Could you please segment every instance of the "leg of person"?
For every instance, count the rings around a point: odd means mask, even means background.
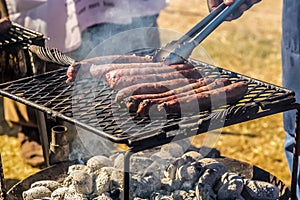
[[[282,27],[282,80],[283,86],[290,89],[294,91],[296,95],[296,100],[299,104],[300,100],[300,79],[299,81],[300,73],[300,14],[300,0],[284,0],[283,6]],[[285,152],[289,167],[292,173],[293,157],[293,150],[296,116],[296,111],[289,111],[284,113],[284,129],[286,133],[286,137],[284,146]],[[298,174],[297,193],[297,196],[300,200],[300,179]],[[298,173],[300,172],[300,167],[298,167]]]
[[[4,113],[5,119],[10,127],[16,124],[21,126],[20,130],[18,133],[18,138],[20,142],[21,157],[23,158],[26,163],[34,167],[42,167],[44,164],[44,158],[37,127],[36,122],[35,114],[34,110],[29,108],[23,104],[19,103],[7,98],[4,98],[4,108],[5,106]]]

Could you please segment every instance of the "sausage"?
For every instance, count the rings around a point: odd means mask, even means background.
[[[171,72],[169,73],[155,74],[139,75],[124,77],[120,77],[113,80],[112,80],[108,83],[111,89],[115,89],[116,90],[124,88],[133,85],[141,83],[146,83],[157,82],[167,80],[182,78],[194,79],[198,79],[202,77],[201,73],[197,70],[199,69],[194,68],[194,69],[183,70]]]
[[[123,101],[130,112],[134,112],[137,110],[139,103],[146,99],[156,99],[163,98],[174,95],[179,94],[190,91],[192,91],[198,88],[206,85],[211,83],[215,80],[214,78],[206,77],[204,78],[198,79],[197,82],[191,83],[168,91],[161,93],[143,94],[130,96],[124,99]]]
[[[12,26],[12,23],[8,17],[2,17],[4,18],[0,18],[0,34],[2,34],[7,33]]]
[[[151,58],[149,57],[138,56],[132,55],[106,55],[108,56],[103,56],[86,59],[79,62],[76,62],[68,68],[67,73],[67,83],[71,82],[76,76],[80,68],[80,73],[82,73],[81,77],[89,77],[91,76],[90,71],[92,65],[94,69],[98,65],[110,64],[115,63],[148,63],[152,62]],[[101,69],[101,66],[97,67]]]
[[[99,79],[99,80],[106,76],[106,74],[112,71],[118,72],[116,71],[121,70],[125,71],[131,69],[136,69],[140,70],[144,68],[159,68],[163,67],[163,63],[116,63],[118,64],[113,64],[95,65],[93,64],[90,69],[90,73],[92,77]]]
[[[171,89],[175,89],[175,88],[184,86],[191,83],[197,82],[199,80],[195,79],[180,78],[178,79],[168,80],[164,81],[149,83],[143,83],[137,84],[124,88],[120,90],[116,93],[115,102],[119,103],[125,98],[131,95],[147,94],[162,93],[167,91]]]
[[[213,106],[223,106],[225,102],[228,104],[233,103],[241,99],[246,94],[248,90],[248,84],[244,81],[239,81],[241,82],[236,82],[223,87],[212,90],[194,94],[195,95],[189,95],[158,104],[157,109],[160,113],[164,109],[166,113],[180,113],[181,111],[194,113],[198,109],[200,111],[210,109],[212,105],[212,98],[213,100]],[[197,100],[198,108],[191,106],[191,101]],[[222,98],[226,97],[226,99]]]
[[[110,81],[123,76],[143,75],[152,74],[157,74],[171,72],[182,70],[191,69],[192,69],[195,67],[191,64],[184,64],[168,65],[164,65],[162,62],[160,67],[152,67],[154,64],[154,66],[158,65],[155,63],[150,64],[145,66],[143,69],[142,66],[137,68],[136,67],[128,68],[117,69],[110,71],[107,73],[106,74],[106,78],[107,82],[111,82]]]
[[[201,93],[207,91],[212,91],[218,88],[222,88],[230,84],[230,82],[228,78],[218,78],[206,85],[203,85],[197,88],[191,89],[185,92],[175,94],[161,98],[157,98],[147,99],[143,100],[139,105],[137,110],[137,114],[144,116],[148,114],[149,113],[149,109],[155,104],[161,104],[165,102],[169,102],[178,99],[186,97],[190,97],[192,100],[193,96],[191,95],[196,95],[199,93]]]

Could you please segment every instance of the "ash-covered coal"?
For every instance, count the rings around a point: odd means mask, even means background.
[[[229,171],[223,163],[218,161],[216,157],[220,156],[218,151],[212,149],[209,158],[200,154],[204,150],[193,148],[183,152],[184,143],[176,142],[164,145],[159,149],[154,149],[136,153],[131,156],[130,165],[130,199],[137,200],[160,200],[164,199],[185,200],[253,200],[277,200],[280,196],[280,191],[278,187],[270,183],[266,182],[248,179],[238,174]],[[121,194],[123,190],[123,169],[124,153],[115,153],[109,157],[100,155],[92,157],[83,164],[70,165],[67,176],[62,183],[45,180],[33,183],[31,188],[23,192],[23,200],[43,199],[60,200],[101,200],[113,200],[121,199]]]

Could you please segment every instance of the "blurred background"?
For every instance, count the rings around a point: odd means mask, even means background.
[[[223,23],[202,43],[200,47],[194,50],[192,57],[199,60],[236,72],[270,83],[281,86],[281,57],[280,52],[281,30],[281,10],[282,6],[281,1],[263,1],[257,4],[237,20]],[[271,173],[281,180],[287,185],[290,185],[290,176],[284,154],[283,148],[283,144],[285,136],[282,125],[282,113],[270,116],[221,129],[221,134],[216,134],[216,138],[214,146],[221,152],[221,155],[250,163],[259,167]],[[175,32],[173,37],[183,34],[209,13],[205,0],[191,0],[187,1],[179,0],[171,0],[169,6],[160,14],[159,21],[159,26],[162,30],[166,29]],[[33,168],[23,162],[19,154],[19,143],[14,135],[15,130],[9,130],[0,126],[0,150],[2,157],[5,178],[15,180],[23,179],[41,169]],[[163,43],[169,42],[173,39],[171,34],[170,37],[162,36]],[[196,144],[201,144],[201,137],[197,137],[192,140]]]

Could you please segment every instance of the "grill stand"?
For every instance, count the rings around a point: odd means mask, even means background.
[[[49,143],[47,126],[52,122],[65,121],[77,125],[102,137],[117,143],[127,144],[130,148],[126,155],[124,165],[124,184],[123,199],[129,199],[130,156],[134,153],[149,148],[157,147],[172,141],[176,135],[177,140],[193,136],[189,133],[185,134],[173,135],[172,130],[177,130],[179,125],[175,122],[171,122],[162,127],[154,129],[148,126],[136,132],[135,136],[127,135],[112,134],[99,128],[99,122],[95,123],[88,115],[90,110],[85,110],[85,107],[90,106],[90,101],[81,105],[85,98],[81,99],[74,109],[78,110],[82,110],[81,116],[87,115],[87,118],[74,119],[71,114],[73,108],[68,100],[72,98],[73,94],[69,92],[73,85],[66,86],[61,82],[65,81],[65,69],[61,69],[56,71],[46,73],[35,77],[24,78],[13,82],[0,85],[5,90],[0,90],[0,94],[4,96],[25,104],[38,110],[39,120],[38,126],[43,144],[43,149],[45,153],[45,159],[49,166]],[[232,78],[234,81],[236,78],[249,82],[251,94],[258,94],[248,99],[241,105],[229,107],[223,111],[206,115],[199,119],[190,118],[182,124],[184,129],[198,128],[197,135],[209,131],[207,126],[211,120],[216,122],[224,116],[226,117],[225,123],[222,127],[214,126],[214,128],[220,128],[282,112],[297,109],[297,118],[296,122],[294,146],[293,148],[294,154],[292,177],[291,194],[292,200],[297,199],[296,195],[298,156],[300,148],[300,137],[299,133],[300,129],[300,120],[299,118],[300,104],[295,103],[294,92],[232,72],[217,68],[218,72],[222,72],[223,76]],[[97,95],[97,102],[101,102],[101,106],[96,108],[100,111],[98,118],[106,120],[101,123],[111,122],[108,125],[114,125],[105,111],[108,107],[105,101],[109,100],[110,95],[105,90],[107,86],[102,84],[95,84],[96,88],[102,88]],[[94,91],[93,84],[82,88],[80,84],[80,97],[90,98],[89,94],[85,97],[83,91],[90,93],[91,89]],[[213,75],[216,68],[211,69],[207,66]],[[153,126],[158,124],[149,124]]]
[[[35,110],[37,116],[39,120],[37,120],[38,130],[40,134],[40,138],[42,146],[45,163],[47,167],[50,166],[50,160],[49,162],[50,157],[49,152],[50,147],[49,146],[48,133],[47,129],[46,120],[45,114],[41,111],[37,110]]]

